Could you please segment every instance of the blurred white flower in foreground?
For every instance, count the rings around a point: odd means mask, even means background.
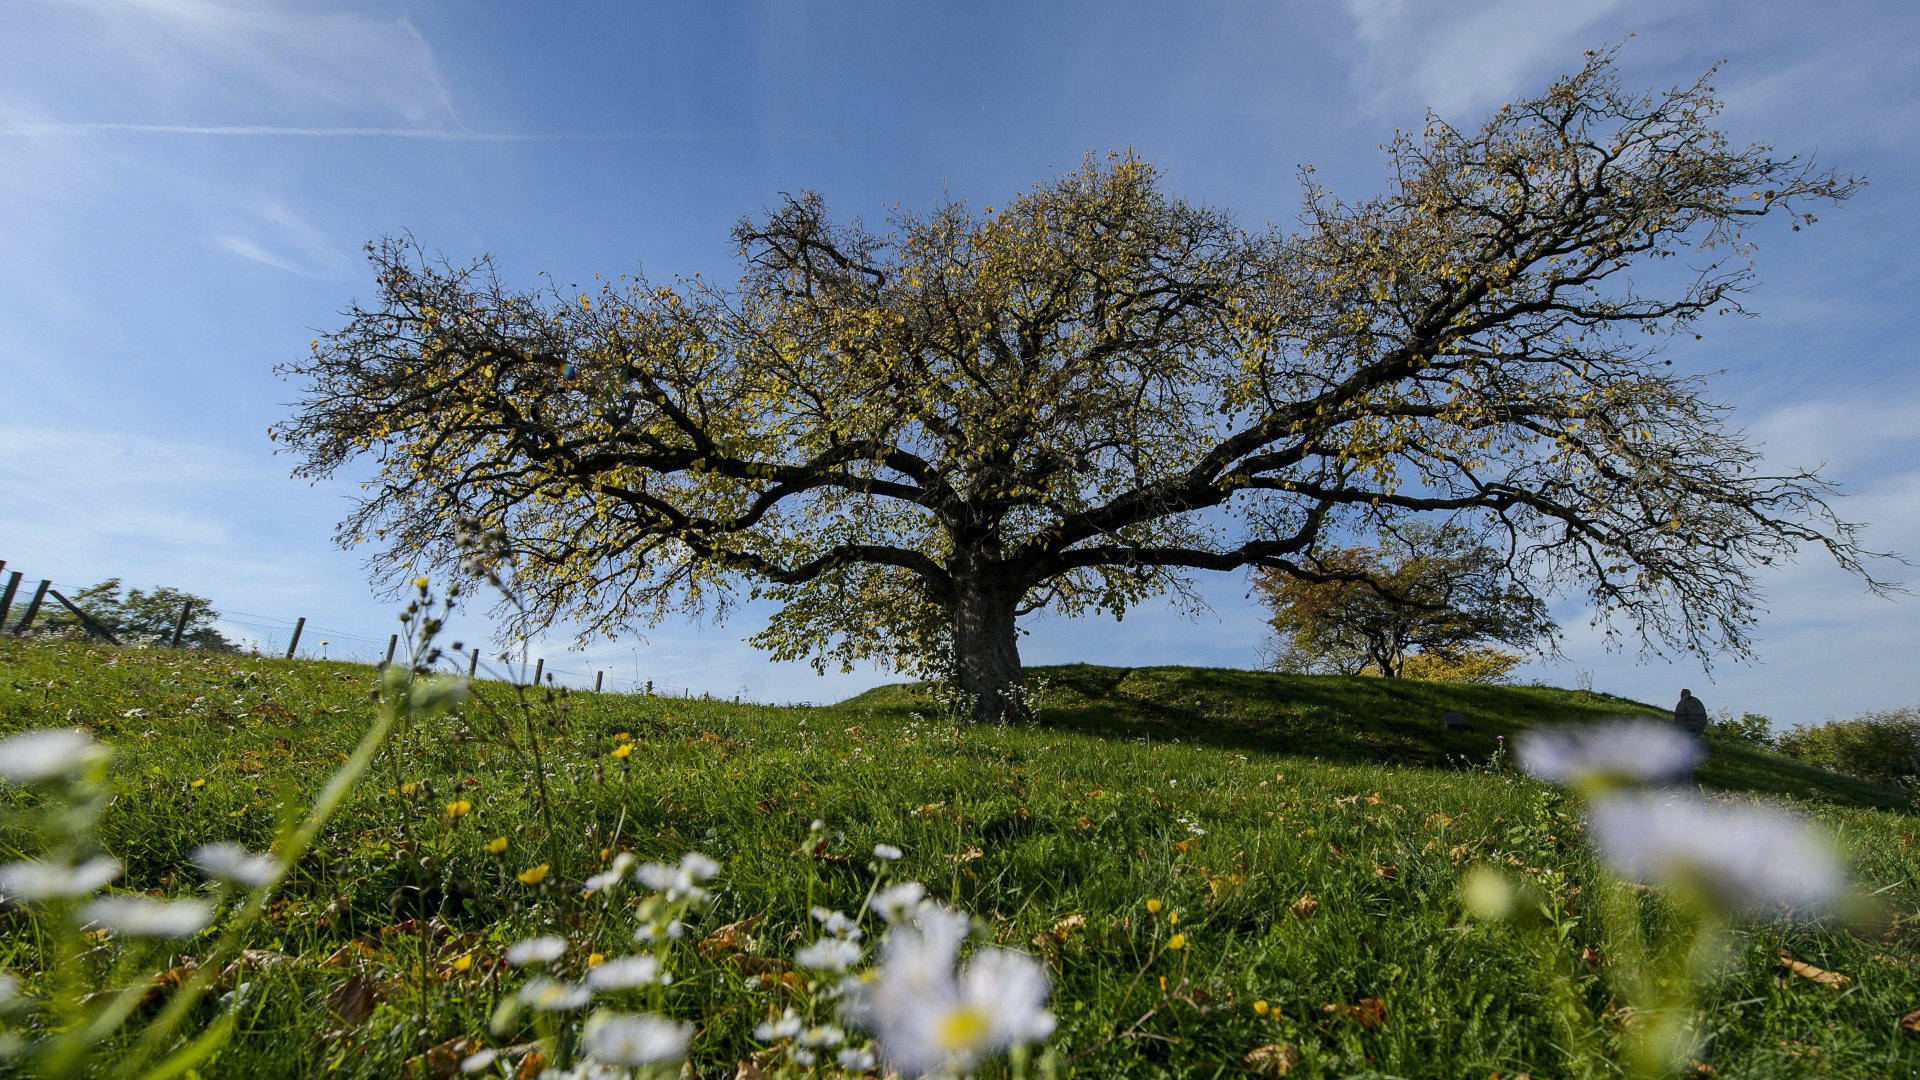
[[[270,856],[253,854],[239,844],[224,841],[202,845],[192,853],[191,862],[210,878],[226,881],[249,888],[256,888],[271,881],[277,869],[276,861]]]
[[[670,866],[657,863],[642,864],[635,872],[636,881],[648,888],[663,894],[669,902],[685,898],[697,903],[703,902],[709,894],[702,886],[716,876],[722,868],[714,859],[697,852],[691,852],[684,855],[677,865]]]
[[[1669,723],[1639,719],[1525,731],[1516,737],[1515,758],[1522,768],[1536,778],[1556,784],[1584,787],[1661,782],[1687,776],[1698,754],[1692,738]]]
[[[196,900],[167,901],[135,896],[107,896],[91,901],[81,912],[81,919],[89,925],[127,937],[172,938],[190,938],[207,926],[213,916],[212,905]]]
[[[1624,877],[1650,884],[1670,884],[1700,889],[1719,904],[1731,910],[1765,911],[1784,907],[1802,911],[1826,910],[1839,902],[1846,888],[1845,869],[1831,847],[1809,822],[1787,811],[1758,806],[1713,803],[1693,796],[1652,792],[1614,794],[1596,801],[1591,809],[1591,835],[1598,853]]]
[[[567,947],[566,940],[558,936],[545,935],[522,940],[510,945],[504,955],[509,963],[517,967],[539,966],[555,962],[565,954]]]
[[[1055,1018],[1044,1007],[1049,991],[1049,979],[1039,964],[1027,955],[996,948],[981,949],[956,977],[955,963],[969,926],[966,914],[926,902],[915,909],[913,921],[897,921],[887,935],[876,976],[855,986],[848,1009],[849,1019],[874,1034],[883,1058],[904,1073],[969,1072],[983,1059],[1016,1045],[1044,1040],[1055,1028]]]
[[[70,775],[111,754],[110,748],[94,741],[86,732],[75,729],[38,729],[17,734],[0,741],[0,777],[21,784],[35,783]]]
[[[904,856],[901,849],[894,845],[882,843],[875,846],[872,853],[878,858],[890,861],[898,861]]]
[[[112,858],[100,856],[74,867],[38,861],[21,861],[0,866],[0,898],[30,901],[41,901],[82,896],[93,892],[119,877],[122,871],[121,863]]]
[[[855,921],[839,911],[817,906],[810,909],[812,917],[819,922],[826,933],[852,941],[857,941],[863,936],[863,932]]]
[[[834,973],[844,972],[861,959],[862,947],[849,940],[827,937],[800,948],[794,954],[794,961],[801,966],[811,970]]]
[[[524,1004],[538,1011],[562,1011],[583,1008],[590,1002],[590,991],[583,985],[561,982],[541,977],[532,979],[519,989],[518,998]]]
[[[889,923],[898,922],[910,916],[926,895],[925,887],[919,882],[907,881],[884,889],[874,894],[870,903],[871,909]]]
[[[583,888],[587,893],[610,893],[615,890],[629,870],[633,867],[636,859],[631,853],[623,851],[616,854],[606,870],[601,873],[589,877],[584,883]]]
[[[663,976],[658,958],[648,955],[635,955],[609,959],[590,970],[586,977],[589,988],[598,991],[624,990],[660,982],[663,986],[671,981],[670,976]]]
[[[649,1014],[619,1014],[602,1012],[590,1017],[583,1029],[583,1044],[588,1056],[601,1064],[634,1067],[677,1061],[684,1057],[693,1031],[692,1026]]]

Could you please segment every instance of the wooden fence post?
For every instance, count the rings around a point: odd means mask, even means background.
[[[24,634],[35,619],[46,594],[51,586],[50,580],[43,579],[39,584],[22,618],[12,631],[16,636]]]
[[[3,593],[0,593],[0,628],[4,627],[5,621],[18,590],[19,585],[23,577],[23,572],[15,571],[10,574]]]
[[[477,666],[480,656],[480,649],[476,647],[472,651],[469,666],[469,679],[473,678],[477,671]]]
[[[541,658],[536,661],[536,667],[533,679],[533,686],[540,686],[544,665],[544,658]]]
[[[595,693],[600,693],[602,689],[604,676],[604,670],[596,671],[596,676],[594,689]]]
[[[398,634],[391,634],[389,644],[382,666],[390,666],[392,662],[397,648]]]
[[[48,589],[48,594],[65,607],[80,621],[84,629],[104,639],[109,643],[118,646],[122,644],[109,631],[57,590]]]
[[[184,602],[170,640],[170,647],[175,648],[180,647],[193,605],[193,601],[188,600]]]
[[[293,630],[286,654],[286,659],[293,659],[305,624],[305,617],[299,617]]]

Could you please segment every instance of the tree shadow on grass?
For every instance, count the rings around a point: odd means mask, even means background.
[[[1118,668],[1090,665],[1029,668],[1027,686],[1038,694],[1040,725],[1107,738],[1178,742],[1311,758],[1335,764],[1380,764],[1441,768],[1485,765],[1496,753],[1502,738],[1533,727],[1633,716],[1666,718],[1666,709],[1607,695],[1547,687],[1444,683],[1367,677],[1307,676],[1193,667]],[[1904,795],[1857,779],[1812,767],[1747,744],[1713,742],[1698,777],[1709,788],[1812,799],[1844,805],[1906,811],[1913,805]],[[891,686],[870,691],[847,702],[878,707],[932,708],[932,699],[916,686]],[[1441,717],[1459,712],[1469,730],[1448,730]]]

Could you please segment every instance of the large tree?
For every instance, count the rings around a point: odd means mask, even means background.
[[[1483,666],[1493,658],[1483,650],[1493,643],[1530,651],[1551,644],[1555,629],[1543,602],[1512,579],[1503,552],[1464,529],[1446,522],[1415,521],[1382,527],[1374,544],[1334,548],[1309,556],[1313,577],[1262,569],[1255,574],[1255,590],[1270,612],[1268,623],[1276,635],[1275,666],[1288,670],[1358,674],[1371,671],[1389,678],[1402,677],[1409,660],[1442,661],[1437,667]],[[1470,657],[1483,662],[1476,665],[1459,664]]]
[[[779,657],[947,666],[982,720],[1021,714],[1016,618],[1032,610],[1121,612],[1152,594],[1189,588],[1189,571],[1263,567],[1311,578],[1317,548],[1412,513],[1476,516],[1503,536],[1515,577],[1541,590],[1581,589],[1650,647],[1746,650],[1756,567],[1813,543],[1864,576],[1854,528],[1828,509],[1829,486],[1811,472],[1770,472],[1693,379],[1658,354],[1706,313],[1735,310],[1751,279],[1749,223],[1846,199],[1856,182],[1762,146],[1731,148],[1713,124],[1718,105],[1705,81],[1650,95],[1624,92],[1605,53],[1579,71],[1466,131],[1437,120],[1389,145],[1386,191],[1357,203],[1338,200],[1308,175],[1300,230],[1252,229],[1164,192],[1152,167],[1126,156],[1091,161],[995,209],[948,203],[923,216],[899,211],[884,234],[832,219],[817,195],[795,197],[734,231],[745,272],[731,289],[701,279],[510,289],[488,259],[454,265],[401,240],[370,246],[381,292],[284,371],[305,383],[297,412],[274,433],[303,458],[296,475],[324,478],[368,456],[376,466],[340,540],[374,545],[374,572],[462,571],[453,523],[463,518],[506,538],[515,556],[521,629],[571,619],[595,635],[685,612],[716,614],[744,594],[779,602],[760,643]]]

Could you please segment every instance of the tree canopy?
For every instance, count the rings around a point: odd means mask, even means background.
[[[1370,671],[1392,679],[1410,673],[1476,675],[1463,681],[1490,681],[1521,658],[1487,649],[1493,643],[1528,651],[1551,644],[1555,629],[1543,601],[1512,581],[1502,552],[1462,529],[1447,524],[1416,520],[1381,529],[1375,545],[1335,548],[1315,555],[1313,578],[1267,570],[1256,572],[1255,589],[1270,612],[1268,622],[1277,637],[1276,665],[1286,670],[1359,674]]]
[[[111,578],[77,592],[71,599],[90,618],[123,644],[170,645],[184,605],[192,604],[180,643],[183,647],[235,652],[236,646],[221,634],[216,625],[219,615],[207,599],[166,585],[149,590],[124,588],[121,579]],[[35,626],[35,633],[78,637],[88,633],[79,619],[63,608],[47,609]]]
[[[742,597],[769,597],[779,609],[756,642],[778,657],[948,668],[981,719],[1021,714],[1016,618],[1027,611],[1115,614],[1168,589],[1190,596],[1191,571],[1259,567],[1314,580],[1319,550],[1411,514],[1473,519],[1500,536],[1514,580],[1539,591],[1577,589],[1649,647],[1746,651],[1754,614],[1754,569],[1812,543],[1865,577],[1855,529],[1829,509],[1830,486],[1812,472],[1769,471],[1695,377],[1675,372],[1660,351],[1710,313],[1735,310],[1752,279],[1750,224],[1845,200],[1857,182],[1764,146],[1731,147],[1713,124],[1718,105],[1706,80],[1659,94],[1628,93],[1603,52],[1545,91],[1465,130],[1436,119],[1389,144],[1386,190],[1348,203],[1307,175],[1301,227],[1252,229],[1166,192],[1154,168],[1126,154],[1091,160],[994,209],[957,202],[892,216],[885,233],[833,218],[817,194],[795,196],[733,231],[744,272],[732,288],[699,278],[512,289],[489,259],[453,264],[401,237],[369,246],[380,293],[283,371],[304,385],[295,413],[273,431],[315,479],[369,457],[374,471],[338,539],[374,547],[374,573],[462,572],[456,520],[505,538],[514,556],[517,631],[568,621],[607,635],[680,613],[717,616]]]

